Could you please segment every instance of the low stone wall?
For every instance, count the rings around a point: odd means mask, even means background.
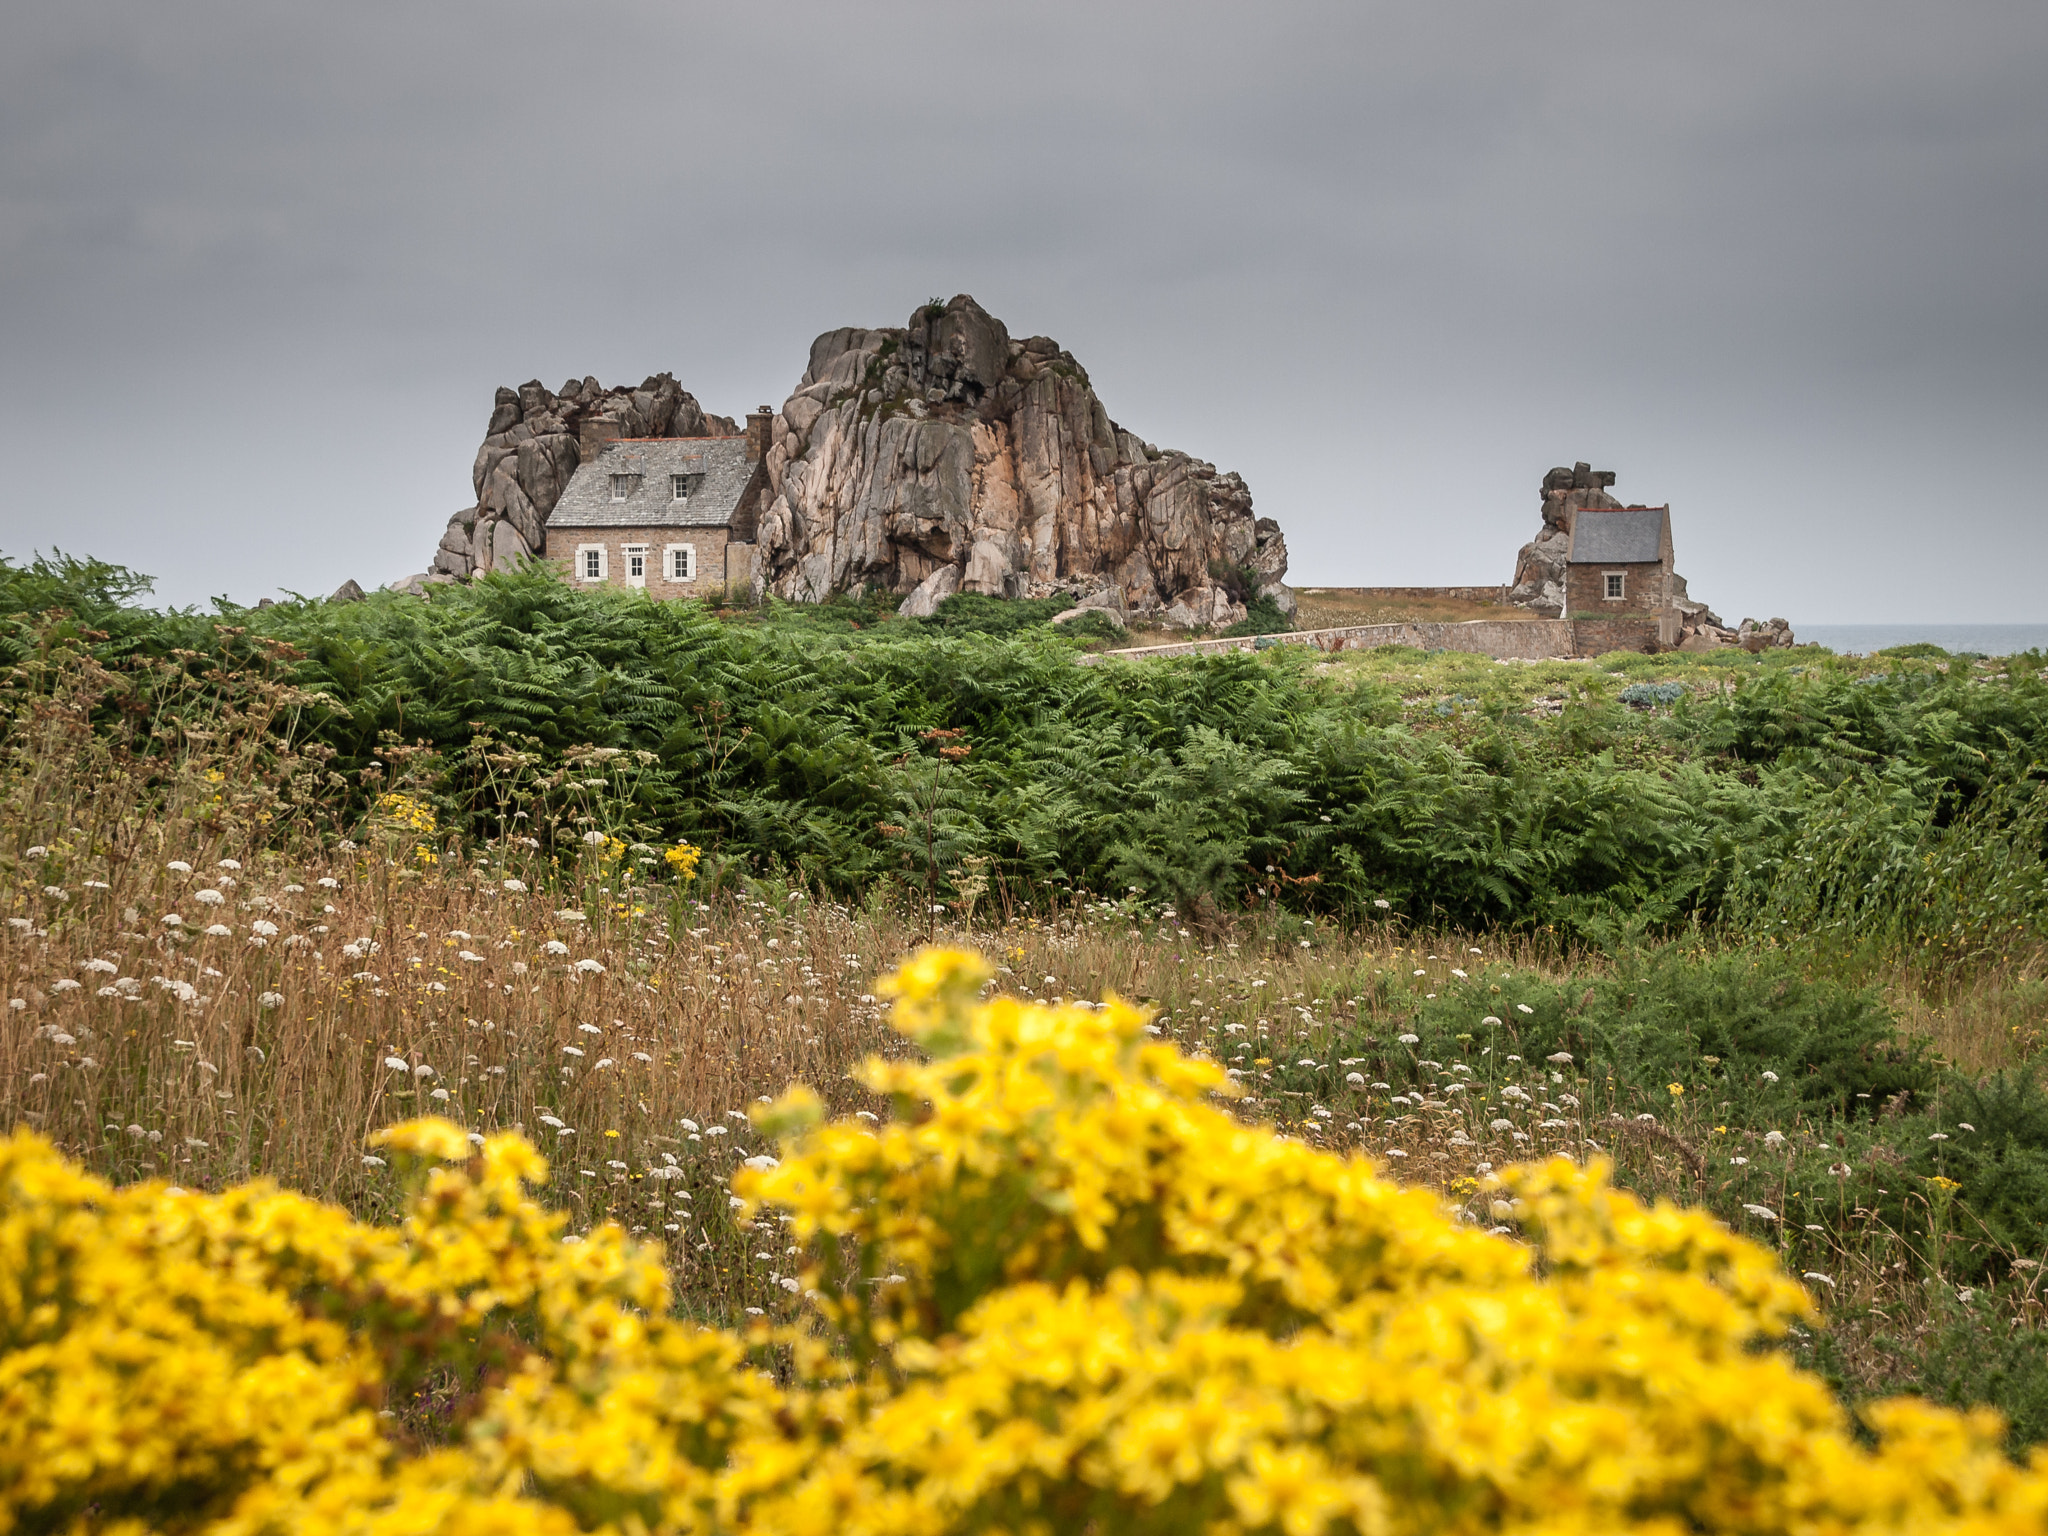
[[[1481,620],[1452,623],[1400,623],[1354,626],[1262,636],[1196,640],[1107,652],[1082,659],[1090,662],[1106,656],[1137,659],[1265,649],[1275,644],[1302,645],[1329,652],[1401,645],[1423,650],[1454,650],[1505,659],[1539,660],[1574,655],[1574,623],[1561,620]]]
[[[1311,585],[1297,588],[1298,591],[1392,601],[1421,601],[1438,600],[1505,605],[1508,590],[1507,586],[1398,587],[1394,586],[1350,587]]]
[[[1503,660],[1538,660],[1591,657],[1622,650],[1649,652],[1660,649],[1658,620],[1652,615],[1622,618],[1571,620],[1483,620],[1449,623],[1400,623],[1354,626],[1262,636],[1196,640],[1112,651],[1081,657],[1084,664],[1108,658],[1143,659],[1265,649],[1278,644],[1307,646],[1329,653],[1399,645],[1427,651],[1444,650],[1473,653]]]

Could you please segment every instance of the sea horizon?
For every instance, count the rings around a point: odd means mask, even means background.
[[[1879,621],[1841,624],[1793,624],[1796,641],[1819,644],[1839,654],[1865,655],[1903,645],[1918,643],[1934,644],[1950,652],[1973,652],[1988,656],[2002,656],[2030,650],[2048,650],[2048,623],[1969,623],[1923,624]]]

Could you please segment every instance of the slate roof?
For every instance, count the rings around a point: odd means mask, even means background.
[[[1669,519],[1669,507],[1648,507],[1613,511],[1579,510],[1574,520],[1568,564],[1609,564],[1658,563],[1662,558],[1662,546]]]
[[[579,465],[549,516],[547,526],[564,528],[721,527],[729,524],[758,466],[748,458],[744,435],[706,438],[626,439],[611,444],[595,458]],[[612,476],[619,474],[637,476],[624,500],[613,500]],[[680,502],[673,497],[673,475],[688,475],[688,499]]]

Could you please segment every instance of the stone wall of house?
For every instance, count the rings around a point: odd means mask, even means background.
[[[1569,621],[1573,632],[1573,656],[1594,657],[1617,651],[1652,653],[1669,648],[1658,617],[1651,614],[1633,614],[1611,618],[1575,619]]]
[[[1660,612],[1669,605],[1662,566],[1653,562],[1629,562],[1597,565],[1571,565],[1567,567],[1567,612],[1569,616]],[[1623,597],[1616,599],[1606,597],[1606,578],[1612,571],[1624,574]]]
[[[627,552],[629,546],[644,546],[647,553],[646,591],[654,598],[724,598],[728,584],[728,531],[724,528],[549,528],[545,531],[545,558],[558,566],[575,586],[629,586]],[[607,577],[599,583],[585,581],[575,563],[578,552],[594,544],[605,549]],[[680,583],[669,578],[668,550],[675,545],[689,545],[695,549],[694,580]]]

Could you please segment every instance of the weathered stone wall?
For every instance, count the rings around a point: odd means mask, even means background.
[[[1087,663],[1110,657],[1140,659],[1266,649],[1276,645],[1301,645],[1332,653],[1397,645],[1428,651],[1443,650],[1473,653],[1503,660],[1538,660],[1593,657],[1619,650],[1653,652],[1664,648],[1656,615],[1634,615],[1606,620],[1489,620],[1363,625],[1261,636],[1194,640],[1108,652],[1082,658]]]
[[[1371,649],[1394,644],[1422,650],[1450,650],[1490,656],[1499,659],[1538,660],[1575,655],[1574,624],[1561,620],[1481,620],[1450,623],[1397,623],[1354,626],[1262,636],[1188,641],[1102,653],[1127,658],[1168,657],[1232,650],[1245,651],[1268,648],[1276,644],[1302,645],[1328,652]]]
[[[626,552],[628,546],[645,546],[649,560],[644,589],[655,598],[682,598],[723,597],[727,587],[727,530],[723,528],[586,528],[547,528],[545,535],[545,558],[562,569],[573,584],[582,587],[602,585],[628,586]],[[585,581],[573,563],[578,550],[597,544],[606,550],[607,575],[602,582]],[[668,550],[671,545],[690,545],[695,551],[694,580],[677,583],[668,576]]]
[[[1656,615],[1643,614],[1623,617],[1571,620],[1575,656],[1591,657],[1618,651],[1654,652],[1665,647],[1659,619]]]
[[[1569,615],[1616,613],[1656,613],[1669,606],[1662,567],[1657,563],[1628,562],[1597,565],[1572,565],[1567,568],[1567,610]],[[1624,577],[1622,598],[1616,599],[1606,597],[1606,576],[1612,572],[1620,572]]]

